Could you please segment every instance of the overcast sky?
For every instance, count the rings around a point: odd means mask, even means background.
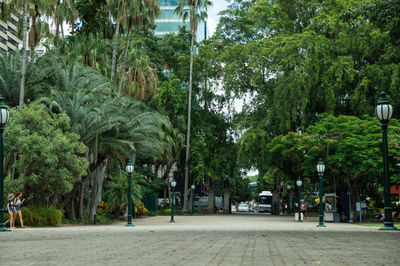
[[[209,8],[207,12],[208,14],[208,23],[207,23],[209,30],[209,34],[212,35],[214,33],[219,20],[219,16],[217,14],[221,11],[225,10],[229,3],[225,0],[210,0],[213,2],[213,6]]]

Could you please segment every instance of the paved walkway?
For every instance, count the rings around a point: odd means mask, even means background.
[[[387,232],[378,230],[374,227],[367,227],[351,224],[337,224],[329,223],[326,228],[316,228],[317,218],[313,217],[302,223],[294,222],[290,217],[231,215],[215,215],[213,216],[176,216],[176,223],[169,223],[169,217],[165,216],[151,217],[134,220],[135,227],[125,227],[123,223],[104,226],[63,226],[55,228],[33,228],[17,229],[10,232],[0,232],[0,265],[318,265],[399,265],[400,232]]]

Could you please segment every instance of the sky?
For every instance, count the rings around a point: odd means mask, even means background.
[[[208,23],[207,23],[209,30],[210,35],[212,36],[215,31],[216,27],[218,24],[219,18],[218,13],[221,11],[226,10],[226,9],[229,4],[226,0],[210,0],[213,2],[213,6],[209,8],[207,12],[208,14]]]

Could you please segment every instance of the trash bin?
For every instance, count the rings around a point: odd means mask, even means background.
[[[157,213],[157,195],[155,194],[150,194],[145,196],[144,204],[147,210],[155,214]]]

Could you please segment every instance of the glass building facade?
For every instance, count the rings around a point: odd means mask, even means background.
[[[188,17],[183,23],[183,19],[176,14],[175,15],[175,10],[178,5],[178,0],[159,0],[159,3],[161,12],[160,16],[155,19],[156,28],[154,34],[158,37],[162,37],[167,34],[178,34],[180,26],[185,26],[187,30],[190,30],[190,23]],[[207,37],[206,33],[207,31],[206,22],[201,22],[198,26],[196,40],[197,42],[201,42],[203,40]],[[188,7],[185,11],[189,11]]]

